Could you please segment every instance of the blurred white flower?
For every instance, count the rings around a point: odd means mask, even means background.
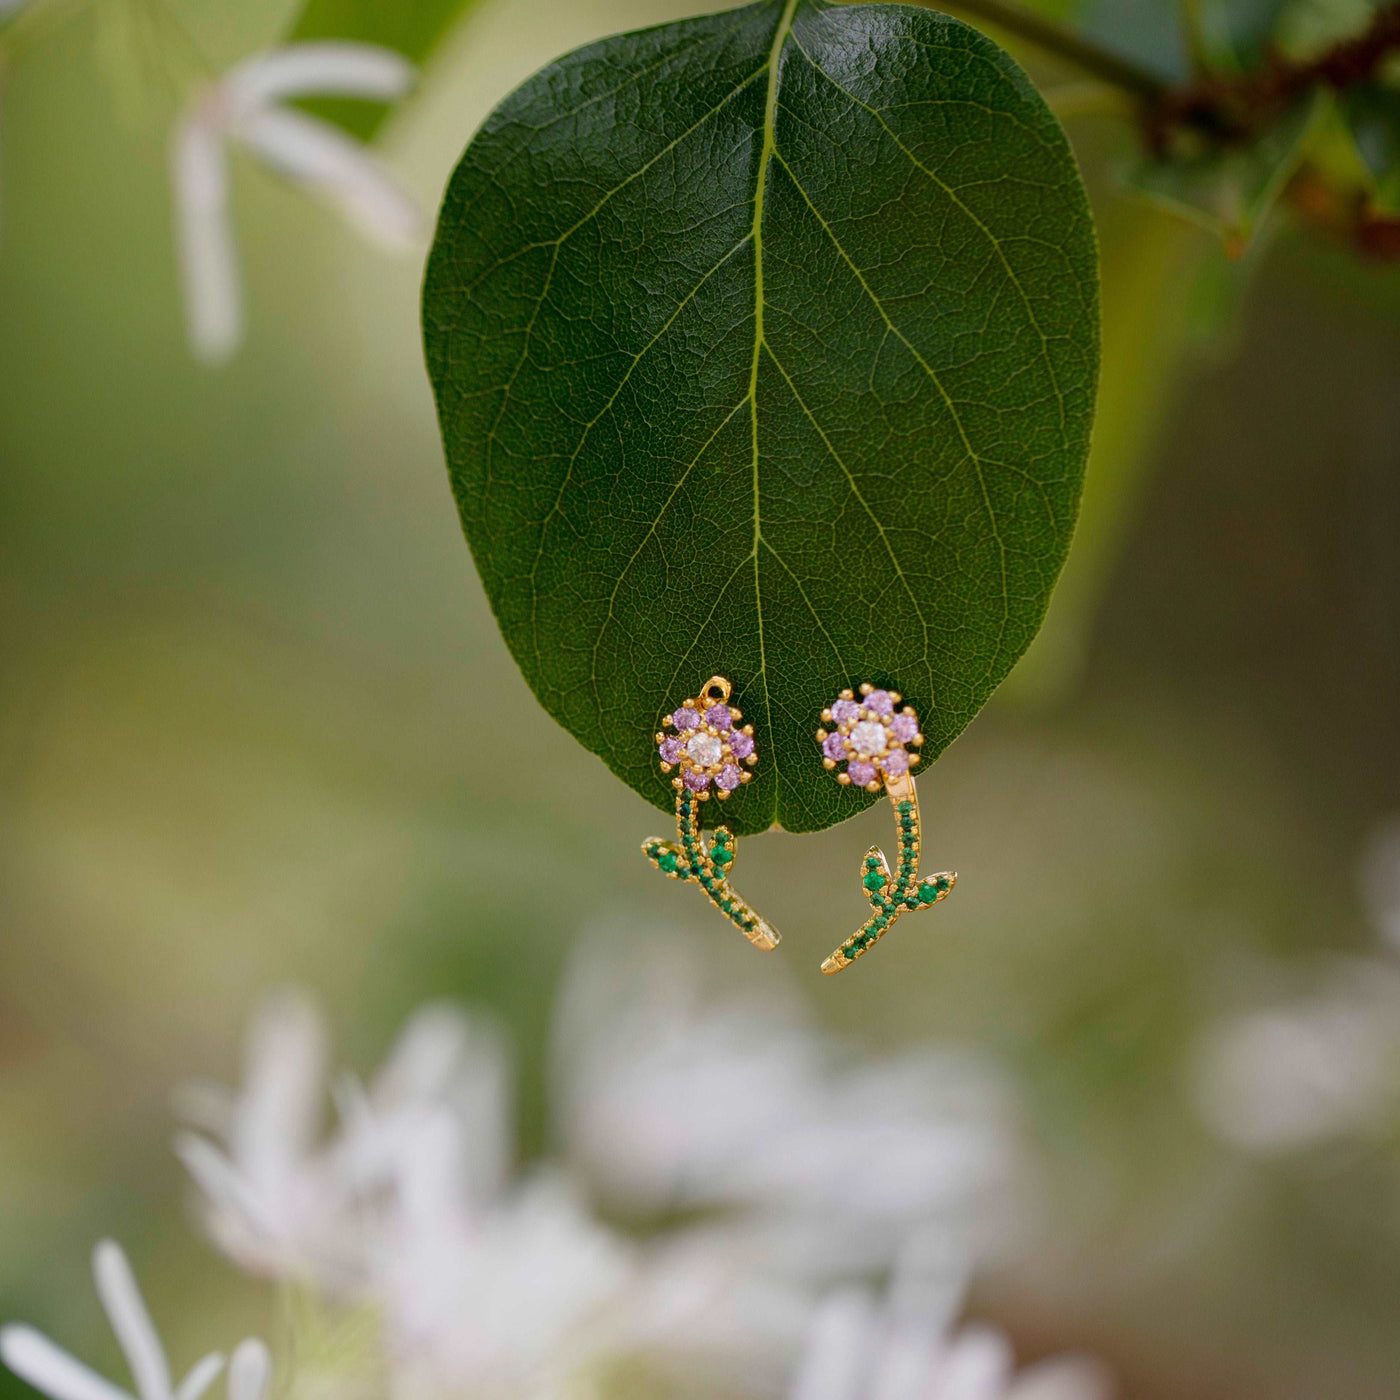
[[[11,1371],[54,1400],[200,1400],[225,1364],[220,1352],[203,1356],[177,1385],[173,1383],[165,1350],[153,1325],[126,1256],[114,1241],[102,1240],[93,1251],[93,1269],[98,1294],[128,1365],[134,1385],[134,1397],[68,1354],[37,1329],[19,1323],[0,1327],[0,1357]],[[229,1400],[262,1400],[270,1367],[263,1343],[248,1338],[236,1349],[229,1379]]]
[[[203,1192],[203,1220],[214,1241],[242,1267],[254,1273],[311,1280],[338,1292],[351,1288],[358,1279],[356,1242],[344,1238],[347,1214],[353,1206],[346,1184],[320,1140],[327,1053],[323,1027],[314,1008],[303,998],[287,992],[271,999],[253,1022],[245,1047],[243,1088],[234,1096],[208,1086],[194,1086],[180,1094],[180,1108],[213,1136],[184,1131],[176,1137],[176,1151]]]
[[[324,1027],[312,1006],[294,995],[276,997],[256,1019],[248,1040],[244,1081],[236,1094],[202,1087],[184,1094],[185,1116],[202,1130],[182,1133],[177,1146],[201,1190],[212,1237],[243,1267],[304,1283],[331,1301],[370,1309],[381,1325],[383,1369],[394,1400],[563,1400],[589,1392],[611,1365],[625,1362],[703,1393],[777,1394],[788,1386],[821,1287],[832,1278],[887,1270],[917,1239],[944,1298],[957,1298],[967,1271],[967,1213],[1006,1159],[997,1089],[957,1056],[911,1055],[861,1066],[781,1007],[703,1002],[684,965],[669,957],[589,948],[569,982],[559,1019],[553,1089],[568,1150],[562,1161],[512,1174],[508,1064],[498,1035],[446,1007],[419,1011],[368,1086],[340,1080],[335,1124],[322,1125],[327,1076]],[[923,1348],[955,1376],[973,1342],[944,1343],[927,1310],[918,1318]],[[632,1237],[593,1214],[594,1199],[650,1221]],[[850,1400],[898,1400],[904,1392],[869,1389],[868,1377]],[[882,1347],[888,1320],[874,1319],[866,1344]],[[975,1400],[983,1390],[929,1392],[930,1396]]]
[[[925,1242],[916,1241],[894,1274],[887,1296],[879,1300],[865,1288],[833,1290],[813,1314],[805,1351],[789,1393],[789,1400],[1108,1400],[1114,1390],[1103,1365],[1083,1355],[1057,1357],[1016,1372],[1010,1343],[998,1329],[980,1324],[954,1329],[954,1318],[961,1300],[961,1275],[945,1266],[929,1268]]]
[[[409,89],[415,70],[401,55],[381,47],[342,41],[323,41],[290,45],[246,59],[200,95],[175,127],[171,155],[177,241],[191,343],[197,355],[211,362],[227,358],[238,346],[242,333],[239,280],[230,216],[226,145],[237,144],[279,173],[331,202],[369,238],[389,248],[412,247],[422,235],[419,211],[366,149],[330,124],[277,103],[289,99],[325,94],[392,101]]]
[[[1390,964],[1360,959],[1334,967],[1318,995],[1288,1005],[1244,1014],[1219,1024],[1205,1038],[1197,1058],[1195,1074],[1196,1099],[1204,1120],[1223,1140],[1252,1151],[1283,1154],[1342,1135],[1368,1132],[1400,1106],[1400,974]]]
[[[180,1134],[176,1148],[203,1193],[202,1213],[213,1240],[244,1268],[307,1285],[333,1300],[372,1307],[382,1320],[387,1370],[394,1395],[413,1399],[448,1394],[535,1400],[565,1394],[580,1375],[619,1351],[664,1347],[667,1336],[686,1330],[731,1280],[706,1276],[694,1252],[649,1250],[624,1240],[595,1219],[557,1170],[510,1180],[509,1074],[500,1038],[490,1028],[446,1007],[426,1007],[413,1017],[367,1089],[346,1078],[338,1086],[338,1124],[323,1132],[326,1065],[324,1026],[307,1000],[286,992],[269,1001],[249,1031],[243,1085],[236,1094],[198,1085],[180,1095],[185,1115],[205,1130]],[[736,1322],[729,1343],[749,1326]]]
[[[797,1268],[840,1269],[886,1264],[913,1224],[936,1215],[956,1234],[1007,1175],[1011,1155],[1000,1087],[966,1056],[928,1051],[860,1064],[781,1004],[705,1003],[691,969],[678,957],[589,945],[579,959],[562,1000],[555,1042],[555,1119],[571,1160],[581,1166],[610,1205],[630,1215],[725,1207],[746,1213],[737,1230]]]
[[[296,993],[282,993],[270,999],[252,1023],[246,1046],[243,1087],[235,1095],[207,1085],[189,1086],[178,1098],[185,1118],[205,1131],[178,1134],[175,1148],[203,1193],[203,1217],[213,1240],[243,1267],[258,1273],[306,1281],[336,1294],[356,1294],[367,1286],[367,1267],[386,1203],[423,1155],[422,1145],[449,1111],[461,1127],[460,1186],[474,1200],[488,1199],[504,1180],[509,1160],[508,1073],[505,1053],[496,1032],[447,1007],[426,1006],[411,1019],[368,1090],[346,1076],[339,1084],[340,1119],[334,1133],[322,1134],[327,1085],[326,1034],[316,1008]]]

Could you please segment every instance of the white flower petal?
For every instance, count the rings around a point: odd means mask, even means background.
[[[461,1124],[447,1110],[438,1110],[414,1124],[411,1131],[395,1133],[394,1164],[399,1224],[427,1239],[441,1223],[459,1217],[463,1203],[464,1162],[467,1149]]]
[[[210,363],[224,360],[238,347],[242,334],[239,281],[228,210],[228,176],[219,137],[208,122],[197,115],[186,118],[174,129],[171,162],[177,252],[183,287],[189,338],[196,356]]]
[[[985,1325],[974,1325],[964,1329],[948,1348],[934,1386],[928,1391],[928,1400],[1000,1400],[1012,1375],[1014,1363],[1010,1344],[1000,1331]]]
[[[320,1133],[328,1049],[324,1025],[314,1004],[298,991],[286,990],[272,995],[261,1007],[249,1033],[245,1049],[244,1092],[239,1096],[230,1143],[235,1164],[258,1192],[276,1200],[296,1176]]]
[[[132,1400],[127,1393],[61,1349],[40,1331],[22,1324],[13,1324],[0,1328],[0,1358],[12,1372],[54,1400]]]
[[[437,1116],[448,1113],[459,1129],[454,1165],[474,1201],[488,1200],[504,1186],[512,1155],[510,1059],[500,1030],[482,1019],[467,1017],[454,1008],[432,1004],[412,1016],[366,1094],[356,1081],[343,1079],[336,1096],[344,1128],[336,1152],[338,1164],[362,1193],[404,1173],[404,1155],[414,1153],[420,1135],[439,1131],[430,1125]]]
[[[472,1048],[473,1023],[457,1008],[445,1002],[420,1007],[404,1026],[384,1063],[374,1077],[369,1095],[378,1111],[387,1111],[404,1103],[419,1103],[441,1100],[451,1090]]]
[[[926,1224],[905,1232],[906,1240],[897,1257],[886,1299],[886,1310],[896,1328],[920,1332],[932,1338],[941,1338],[950,1334],[964,1300],[970,1265],[966,1243],[960,1232],[951,1231],[940,1220],[936,1225]]]
[[[228,1400],[264,1400],[271,1374],[271,1358],[266,1346],[257,1338],[248,1338],[238,1344],[230,1363],[227,1381]]]
[[[863,1291],[854,1289],[830,1295],[818,1309],[812,1323],[804,1357],[789,1400],[859,1400],[875,1342],[875,1311],[872,1299]]]
[[[195,1364],[181,1382],[176,1391],[176,1400],[199,1400],[223,1368],[225,1357],[220,1353],[215,1352],[207,1355]]]
[[[262,1217],[258,1202],[227,1156],[202,1137],[193,1133],[179,1133],[174,1140],[174,1151],[191,1175],[213,1209],[233,1215],[253,1227],[267,1229],[269,1224]]]
[[[863,1400],[924,1400],[929,1377],[933,1372],[938,1354],[937,1334],[921,1328],[896,1327],[884,1332],[872,1368],[872,1376]]]
[[[1005,1400],[1111,1400],[1114,1390],[1112,1379],[1106,1367],[1094,1358],[1079,1356],[1063,1356],[1046,1360],[1029,1367],[1018,1376],[1007,1392]]]
[[[347,218],[372,240],[390,249],[412,248],[421,240],[423,227],[418,209],[363,147],[327,123],[286,109],[259,110],[240,120],[234,130],[243,143],[281,173],[309,187],[340,208]]]
[[[100,1241],[93,1250],[93,1272],[99,1296],[131,1371],[137,1394],[144,1400],[171,1400],[172,1390],[168,1362],[126,1256],[117,1243],[111,1239]]]
[[[395,50],[368,44],[334,40],[298,43],[261,53],[244,60],[226,75],[220,87],[232,109],[241,115],[280,100],[320,94],[390,101],[406,93],[416,76],[416,67]]]

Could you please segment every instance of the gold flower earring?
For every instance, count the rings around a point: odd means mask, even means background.
[[[733,688],[725,677],[713,676],[702,689],[698,698],[688,698],[662,722],[672,732],[655,735],[663,774],[680,769],[671,782],[676,791],[677,840],[649,838],[641,845],[647,860],[670,878],[698,885],[713,905],[755,946],[767,951],[777,947],[781,936],[741,898],[728,882],[729,869],[735,860],[737,841],[724,825],[716,828],[707,842],[699,826],[702,806],[714,795],[723,802],[750,780],[757,758],[752,725],[740,726],[742,712],[728,704]]]
[[[824,960],[820,971],[829,975],[843,970],[875,944],[905,912],[938,903],[950,893],[958,877],[955,871],[920,877],[916,874],[920,853],[919,806],[912,771],[921,758],[917,751],[923,742],[917,715],[911,706],[900,707],[900,693],[879,689],[867,683],[859,686],[859,697],[848,688],[821,714],[824,727],[815,731],[826,769],[833,771],[838,782],[878,793],[883,786],[894,810],[899,834],[898,869],[892,873],[882,849],[871,846],[862,865],[862,887],[873,911],[862,927]]]

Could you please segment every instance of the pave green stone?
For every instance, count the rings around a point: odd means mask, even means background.
[[[675,873],[679,865],[679,859],[673,851],[662,851],[657,857],[658,866],[665,873]]]
[[[926,905],[935,902],[940,891],[934,883],[923,883],[917,891],[919,901]]]
[[[873,892],[882,889],[885,883],[885,876],[877,869],[873,869],[863,878],[863,884],[866,889]]]

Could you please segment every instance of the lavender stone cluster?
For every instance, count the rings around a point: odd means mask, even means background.
[[[750,769],[757,761],[752,726],[739,727],[742,712],[724,703],[707,703],[703,700],[688,699],[662,722],[675,732],[657,734],[658,751],[663,773],[679,767],[680,773],[672,782],[706,800],[713,789],[722,800],[751,779]]]
[[[885,780],[902,778],[919,759],[908,751],[924,743],[915,710],[907,705],[897,710],[902,698],[898,692],[862,685],[858,696],[847,688],[821,715],[825,726],[815,734],[821,747],[824,767],[835,772],[838,781],[878,792]]]

